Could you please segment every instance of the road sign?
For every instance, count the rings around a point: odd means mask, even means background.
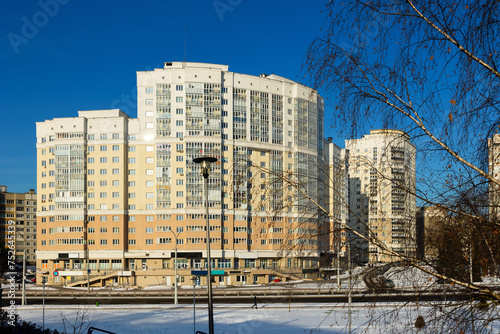
[[[59,271],[58,270],[54,270],[53,274],[54,276],[58,276],[59,275]]]
[[[196,276],[205,276],[209,273],[208,272],[207,270],[192,270],[191,273],[191,275]],[[224,270],[212,270],[211,273],[211,275],[225,275]]]

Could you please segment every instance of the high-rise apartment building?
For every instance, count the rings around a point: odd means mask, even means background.
[[[415,160],[416,149],[405,132],[398,130],[371,130],[369,135],[364,135],[361,139],[345,140],[345,155],[348,168],[348,180],[349,224],[352,229],[363,236],[370,238],[369,243],[352,232],[350,236],[350,246],[357,261],[388,262],[394,259],[388,252],[384,252],[382,245],[397,253],[416,256],[416,206],[415,191],[416,187]]]
[[[345,265],[348,237],[349,233],[346,227],[348,224],[348,195],[347,168],[345,157],[345,151],[335,144],[331,142],[331,138],[328,138],[328,154],[327,152],[329,171],[328,184],[328,193],[329,205],[328,203],[330,225],[329,223],[330,254],[336,259],[338,258],[340,261],[332,260],[338,267],[342,261]]]
[[[0,185],[0,239],[1,247],[8,248],[15,251],[15,261],[19,264],[23,263],[24,252],[26,252],[26,262],[29,264],[34,264],[36,259],[36,253],[37,221],[36,217],[37,205],[37,196],[32,188],[27,193],[11,193],[7,191],[7,186]]]
[[[435,206],[430,206],[426,207],[422,207],[418,210],[416,219],[417,225],[417,239],[418,257],[423,259],[424,258],[428,260],[436,259],[439,254],[435,239],[440,233],[447,216],[447,210],[443,208]]]
[[[208,188],[212,267],[224,271],[215,281],[220,284],[264,283],[276,277],[303,277],[316,270],[321,251],[318,239],[318,219],[310,209],[310,198],[328,204],[319,181],[318,165],[323,164],[323,99],[312,89],[276,75],[251,76],[227,71],[229,66],[199,63],[174,62],[165,64],[163,69],[137,72],[138,102],[138,119],[131,118],[119,110],[80,111],[77,117],[48,120],[37,124],[38,245],[39,283],[43,278],[54,284],[86,284],[88,267],[92,284],[174,284],[174,266],[178,267],[179,281],[190,285],[191,270],[206,268],[206,236],[203,179],[194,158],[209,155],[219,160],[211,166]],[[173,264],[175,244],[178,249],[178,262]],[[59,276],[52,275],[57,268]]]
[[[491,176],[496,179],[500,179],[500,134],[496,134],[492,136],[494,137],[488,139],[488,171]],[[500,206],[500,191],[498,186],[490,182],[489,189],[489,212],[491,219],[497,219]]]

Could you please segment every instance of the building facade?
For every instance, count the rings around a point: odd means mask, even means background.
[[[36,253],[37,221],[36,217],[37,211],[37,196],[32,188],[27,193],[11,193],[7,191],[7,186],[0,185],[0,237],[1,247],[12,249],[13,242],[15,245],[15,262],[19,264],[23,263],[24,251],[26,254],[26,262],[29,264],[35,264],[36,258]]]
[[[416,201],[415,196],[416,182],[415,165],[416,149],[405,132],[398,130],[371,130],[369,135],[364,135],[361,139],[345,140],[345,157],[347,165],[349,216],[348,221],[351,228],[357,232],[349,234],[350,246],[356,262],[390,262],[395,259],[394,255],[382,250],[385,246],[395,253],[416,256]]]
[[[494,137],[488,139],[488,171],[491,176],[496,179],[500,179],[500,134],[496,134],[492,136]],[[489,209],[490,219],[498,219],[498,216],[500,204],[500,191],[498,186],[490,182],[488,191],[489,203]]]
[[[212,268],[224,271],[216,280],[217,284],[265,283],[276,278],[313,277],[321,252],[318,237],[318,217],[311,199],[328,205],[320,185],[318,167],[324,163],[323,140],[323,99],[312,89],[290,80],[274,75],[254,76],[230,72],[226,65],[174,62],[165,64],[163,69],[137,72],[138,118],[131,118],[119,110],[80,111],[77,117],[48,120],[37,124],[38,245],[39,282],[44,279],[53,284],[82,285],[87,283],[87,268],[93,285],[111,284],[128,285],[173,284],[176,265],[181,283],[191,284],[191,270],[206,268],[206,237],[203,178],[193,159],[207,155],[219,159],[212,165],[208,185],[208,198]],[[175,245],[178,250],[178,262],[173,262]]]

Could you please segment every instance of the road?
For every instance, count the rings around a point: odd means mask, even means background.
[[[302,289],[296,288],[287,290],[283,289],[278,290],[240,289],[215,289],[213,295],[214,304],[248,304],[253,304],[253,297],[257,297],[259,303],[347,303],[346,291],[338,292],[334,289]],[[100,305],[111,304],[174,304],[174,298],[171,290],[128,290],[100,290],[89,293],[83,290],[65,290],[46,291],[45,304],[83,304],[94,305],[97,301]],[[353,303],[366,302],[432,301],[438,301],[443,300],[443,294],[440,290],[425,292],[406,291],[391,289],[377,289],[375,294],[373,289],[354,290],[352,294]],[[41,290],[32,291],[28,290],[27,295],[27,305],[42,304],[43,297]],[[180,290],[178,298],[180,304],[193,304],[193,290]],[[471,295],[458,291],[451,292],[449,289],[446,294],[446,300],[465,300],[470,299]],[[1,306],[6,306],[13,299],[17,305],[21,305],[21,294],[16,294],[15,298],[9,298],[4,294]],[[207,303],[206,291],[198,290],[196,296],[196,303]]]

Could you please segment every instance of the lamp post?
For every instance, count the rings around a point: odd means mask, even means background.
[[[22,286],[22,305],[26,305],[26,294],[25,289],[26,271],[26,247],[23,252],[23,267]]]
[[[178,246],[177,241],[179,232],[176,234],[172,229],[170,230],[174,236],[175,240],[175,250],[174,269],[174,277],[175,275],[174,282],[175,280],[174,287],[174,304],[177,305],[178,303],[178,296],[177,277],[177,254]]]
[[[208,179],[210,171],[210,163],[216,162],[218,158],[205,156],[193,159],[194,163],[200,164],[202,174],[204,178],[205,205],[206,207],[206,222],[207,242],[206,240],[207,248],[207,277],[208,281],[207,285],[208,295],[208,305],[209,327],[209,334],[214,334],[213,312],[212,295],[211,267],[210,244],[209,212],[208,197]]]

